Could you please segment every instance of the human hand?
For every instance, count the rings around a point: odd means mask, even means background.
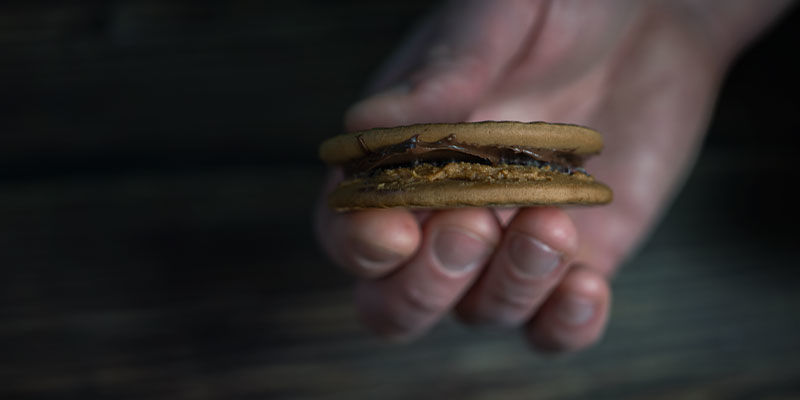
[[[693,4],[703,1],[658,1],[616,0],[601,2],[516,0],[510,1],[471,0],[450,2],[428,18],[382,70],[370,90],[374,94],[350,108],[345,120],[349,130],[416,123],[502,120],[565,122],[589,126],[603,133],[606,145],[602,155],[587,162],[587,170],[614,189],[616,199],[610,206],[568,209],[541,207],[517,209],[470,208],[433,211],[413,211],[397,209],[334,213],[321,200],[317,215],[317,231],[324,248],[334,261],[362,278],[356,290],[356,303],[365,323],[380,335],[403,339],[421,334],[453,308],[464,322],[523,327],[531,343],[544,350],[576,350],[592,344],[601,334],[608,316],[610,300],[609,277],[645,235],[677,187],[697,153],[721,77],[743,38],[723,40],[718,30],[720,18]],[[341,178],[341,171],[333,171],[325,195]]]

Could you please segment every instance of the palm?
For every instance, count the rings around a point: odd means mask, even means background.
[[[570,21],[547,21],[533,45],[489,92],[469,116],[469,120],[536,120],[578,123],[595,128],[604,134],[606,146],[602,156],[590,161],[588,170],[615,189],[615,199],[610,206],[569,211],[578,229],[581,240],[580,260],[609,274],[651,223],[695,154],[714,94],[717,63],[707,55],[709,51],[668,13],[653,13],[649,10],[638,10],[614,19],[603,16],[609,11],[583,7],[583,17],[577,17],[572,13],[551,12],[555,16],[570,14]],[[565,24],[579,24],[591,20],[596,24],[567,30],[584,34],[565,41],[548,37],[563,34]],[[603,23],[624,28],[603,27]]]

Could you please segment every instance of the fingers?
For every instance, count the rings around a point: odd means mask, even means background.
[[[419,250],[408,263],[391,275],[379,280],[361,281],[356,292],[356,303],[365,323],[377,333],[390,338],[410,338],[423,332],[447,312],[479,274],[482,268],[493,252],[501,234],[500,225],[490,210],[476,208],[442,211],[429,216],[424,228],[424,238]]]
[[[489,267],[481,278],[460,303],[457,310],[460,316],[466,321],[474,323],[487,323],[508,326],[518,325],[528,320],[563,277],[568,263],[577,250],[577,234],[571,220],[562,210],[555,208],[522,208],[510,223],[502,241]]]
[[[323,196],[317,207],[317,235],[324,249],[336,263],[358,276],[368,278],[374,278],[386,275],[406,261],[415,253],[419,245],[421,234],[416,217],[409,211],[400,209],[370,210],[346,213],[334,213],[326,204]],[[328,185],[330,188],[340,179],[340,174],[333,174]]]
[[[358,130],[381,126],[389,126],[425,122],[457,122],[466,119],[496,78],[515,58],[527,41],[543,8],[541,2],[525,0],[512,0],[500,2],[487,0],[452,1],[437,17],[429,19],[383,70],[377,81],[388,89],[354,105],[347,113],[345,120],[348,130]],[[394,78],[393,87],[388,87]]]
[[[520,210],[510,223],[489,267],[458,305],[457,312],[467,322],[511,326],[526,324],[526,335],[532,344],[541,350],[550,352],[573,351],[587,347],[596,341],[602,333],[607,319],[610,302],[610,290],[603,274],[595,269],[579,266],[567,267],[578,250],[577,231],[570,218],[563,210],[555,208],[529,208]]]
[[[570,270],[530,323],[526,327],[526,334],[530,342],[540,350],[550,352],[576,351],[587,347],[597,341],[603,333],[608,317],[611,299],[611,293],[606,279],[599,271],[578,265]]]

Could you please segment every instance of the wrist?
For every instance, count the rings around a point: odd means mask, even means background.
[[[794,0],[685,0],[674,4],[680,4],[687,18],[693,20],[699,30],[707,39],[713,51],[717,52],[722,59],[728,62],[739,54],[743,49],[760,35],[794,4]]]

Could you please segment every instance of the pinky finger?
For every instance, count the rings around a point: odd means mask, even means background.
[[[526,336],[533,346],[542,351],[551,353],[576,351],[586,348],[598,341],[602,335],[608,318],[611,300],[611,292],[606,278],[598,272],[582,266],[573,266],[539,311],[526,327]]]

